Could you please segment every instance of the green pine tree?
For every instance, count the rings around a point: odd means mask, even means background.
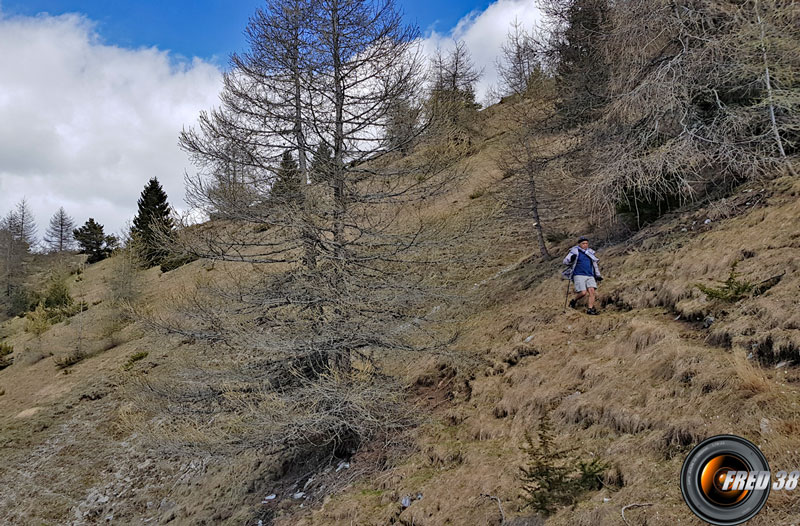
[[[311,182],[315,184],[325,183],[331,179],[331,174],[333,163],[333,158],[331,150],[325,142],[321,142],[314,153],[310,167],[310,174]]]
[[[103,229],[103,225],[96,222],[93,218],[89,218],[89,220],[81,227],[73,231],[73,236],[81,248],[80,252],[89,256],[87,262],[91,264],[103,260],[109,256],[117,244],[117,238],[112,235],[105,235]]]
[[[600,478],[609,466],[597,457],[587,461],[573,456],[573,449],[557,447],[553,430],[548,414],[543,412],[539,421],[538,440],[534,440],[527,432],[525,435],[526,443],[521,449],[527,454],[527,463],[520,467],[520,478],[523,484],[522,488],[527,505],[539,512],[548,515],[556,511],[559,507],[574,504],[585,492],[600,489]]]
[[[283,203],[294,203],[302,200],[302,186],[301,175],[299,171],[297,163],[288,149],[283,155],[269,196],[274,200]]]
[[[568,128],[597,118],[602,107],[607,103],[607,91],[609,80],[609,67],[603,56],[601,45],[603,37],[608,28],[608,0],[573,0],[567,4],[566,13],[567,27],[556,41],[555,47],[558,57],[558,65],[556,69],[556,81],[562,98],[555,106]]]
[[[168,257],[168,251],[164,248],[163,235],[169,235],[175,226],[171,216],[171,208],[168,202],[166,194],[157,179],[153,177],[147,183],[138,201],[138,212],[133,221],[133,226],[131,230],[131,235],[138,240],[143,260],[150,266],[160,264]]]

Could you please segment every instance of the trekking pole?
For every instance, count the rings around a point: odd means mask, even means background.
[[[569,279],[567,283],[566,295],[565,296],[564,312],[566,313],[568,305],[569,300],[570,284],[572,283],[572,279]]]

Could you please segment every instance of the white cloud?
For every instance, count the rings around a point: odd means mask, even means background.
[[[214,65],[199,59],[178,63],[169,53],[155,48],[127,49],[103,44],[90,21],[78,15],[22,17],[4,17],[0,12],[0,214],[4,214],[23,196],[29,200],[42,233],[50,216],[61,205],[80,225],[90,216],[104,224],[108,232],[118,231],[135,213],[138,196],[148,179],[155,175],[164,186],[174,207],[184,207],[183,171],[192,167],[177,143],[180,129],[195,122],[200,110],[216,105],[222,75]]]
[[[431,32],[423,41],[423,48],[426,55],[431,56],[438,47],[444,52],[452,49],[455,40],[464,40],[478,69],[483,69],[483,76],[476,87],[477,100],[482,103],[490,87],[499,83],[495,64],[512,23],[516,18],[525,30],[531,30],[534,26],[542,23],[543,16],[531,0],[498,0],[490,5],[483,12],[473,12],[461,19],[453,29],[446,33]]]
[[[91,21],[81,15],[5,17],[0,9],[0,214],[4,214],[25,196],[35,213],[41,235],[52,213],[61,205],[80,225],[90,216],[105,225],[108,232],[118,232],[135,213],[137,199],[148,178],[156,175],[176,207],[183,208],[183,171],[193,169],[187,157],[177,146],[180,128],[194,124],[200,111],[217,105],[222,73],[212,63],[197,59],[182,61],[157,48],[128,49],[104,44]],[[447,33],[432,32],[421,43],[429,55],[438,47],[447,50],[456,38],[465,40],[478,67],[484,68],[484,75],[477,88],[479,101],[498,79],[494,64],[511,23],[516,17],[527,29],[542,18],[530,0],[498,0],[484,11],[470,14]]]

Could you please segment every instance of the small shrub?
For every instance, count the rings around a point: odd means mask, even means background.
[[[700,284],[694,285],[705,294],[709,300],[716,300],[724,302],[733,303],[749,295],[753,290],[754,284],[750,282],[737,279],[739,275],[736,271],[737,262],[732,265],[728,279],[723,283],[721,287],[710,287]]]
[[[43,303],[41,301],[33,311],[26,314],[26,322],[24,330],[37,336],[40,336],[50,328],[50,316]]]
[[[54,278],[45,293],[44,302],[44,306],[49,309],[65,307],[72,305],[73,299],[69,293],[69,289],[64,280]]]
[[[1,370],[9,366],[13,363],[13,358],[10,356],[13,352],[13,348],[11,345],[4,342],[0,342],[0,370]]]
[[[470,199],[475,199],[479,198],[483,196],[485,192],[485,189],[476,189],[476,190],[472,192],[469,196]]]
[[[38,297],[23,287],[16,287],[12,292],[9,298],[7,308],[7,314],[12,317],[17,316],[22,317],[28,312],[34,309],[38,303]]]
[[[81,301],[71,305],[54,309],[48,310],[49,319],[51,324],[59,323],[63,321],[69,324],[69,319],[81,312],[88,310],[88,303]]]
[[[599,489],[601,484],[600,477],[608,466],[597,458],[587,462],[573,457],[570,449],[557,449],[554,443],[553,432],[546,412],[540,419],[537,442],[526,432],[526,443],[522,448],[528,457],[526,465],[520,468],[523,491],[526,495],[527,505],[546,515],[554,512],[558,506],[572,505],[584,492]]]
[[[559,231],[557,232],[548,232],[545,236],[546,241],[550,243],[555,244],[559,243],[569,238],[572,235],[568,232],[564,231]]]
[[[79,349],[68,354],[61,358],[54,358],[54,361],[57,368],[62,369],[66,369],[80,362],[86,358],[87,354]]]
[[[140,351],[135,353],[134,353],[129,357],[127,361],[123,366],[123,370],[130,370],[138,360],[139,361],[149,356],[147,351]]]

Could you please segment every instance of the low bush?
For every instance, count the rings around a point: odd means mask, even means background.
[[[485,192],[485,189],[475,189],[469,196],[470,199],[477,199],[483,196]]]
[[[728,278],[720,287],[711,287],[699,284],[694,285],[705,294],[710,301],[716,300],[724,302],[733,303],[751,294],[754,287],[753,283],[739,279],[739,275],[736,271],[737,262],[733,264]]]
[[[73,304],[73,300],[65,281],[61,279],[53,279],[47,289],[44,296],[44,306],[49,309],[67,307]]]
[[[76,350],[62,357],[54,357],[54,361],[57,368],[62,369],[66,369],[80,362],[86,358],[87,354],[83,351],[79,350]]]
[[[140,351],[135,353],[134,353],[129,357],[127,361],[123,366],[123,370],[130,370],[134,366],[136,362],[142,360],[148,356],[148,351]]]
[[[16,287],[12,291],[7,304],[7,314],[10,316],[17,316],[21,317],[35,308],[39,301],[35,294],[34,294],[25,287]]]
[[[554,232],[548,232],[545,236],[546,241],[553,244],[557,244],[569,238],[572,235],[568,232],[564,231],[558,231]]]
[[[0,370],[1,370],[9,366],[13,363],[13,358],[10,356],[13,352],[13,348],[11,345],[4,342],[0,342]]]
[[[565,506],[574,504],[582,494],[588,491],[600,489],[602,476],[608,466],[598,458],[586,461],[572,456],[572,450],[556,448],[549,419],[546,412],[540,419],[537,441],[526,433],[526,443],[522,448],[527,455],[527,461],[525,466],[520,467],[523,486],[527,505],[544,514],[552,514],[558,506]]]
[[[48,312],[41,301],[33,311],[26,314],[26,321],[24,329],[25,331],[33,334],[38,337],[48,330],[50,326],[50,317]]]

